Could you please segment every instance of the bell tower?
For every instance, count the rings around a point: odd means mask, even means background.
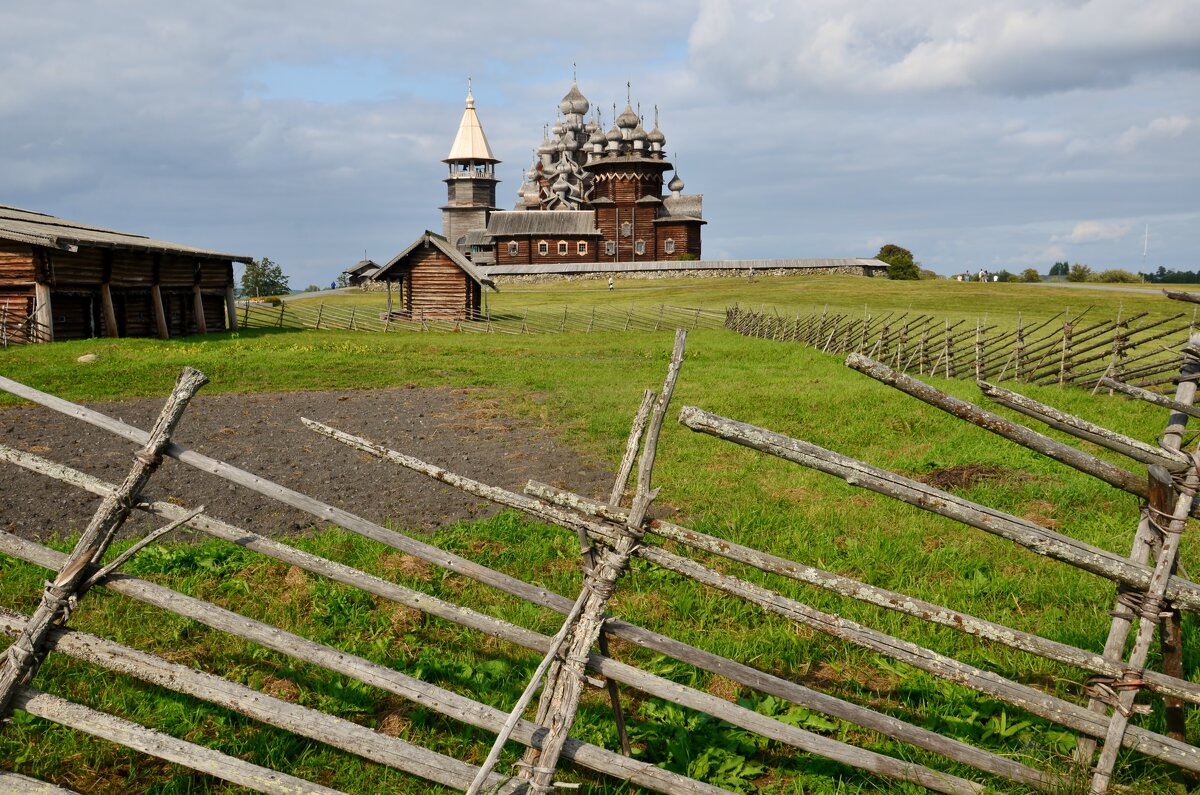
[[[496,209],[496,186],[495,167],[500,161],[493,156],[475,109],[470,80],[469,81],[464,113],[448,156],[442,161],[448,165],[449,173],[445,181],[448,187],[448,201],[442,208],[443,235],[454,246],[469,231],[486,229],[490,213]]]

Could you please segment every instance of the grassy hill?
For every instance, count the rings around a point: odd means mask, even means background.
[[[672,419],[687,404],[773,429],[916,478],[966,466],[984,466],[991,475],[958,493],[1125,555],[1139,516],[1134,499],[884,387],[818,351],[711,330],[694,331],[658,455],[659,505],[670,506],[683,525],[1090,649],[1103,646],[1114,590],[1110,585],[986,535],[803,469],[685,430]],[[211,376],[210,393],[421,385],[471,387],[480,398],[500,399],[509,411],[545,424],[564,440],[615,465],[643,388],[660,386],[671,346],[671,331],[516,336],[263,330],[175,340],[96,340],[0,350],[0,373],[73,401],[165,395],[182,365],[194,366]],[[689,642],[1042,767],[1064,769],[1073,738],[1047,724],[951,684],[826,638],[641,565],[622,583],[613,612]],[[508,709],[537,661],[534,657],[432,620],[394,637],[384,633],[387,608],[335,586],[317,585],[327,607],[311,615],[257,596],[279,587],[280,570],[244,552],[211,543],[170,546],[134,572],[410,671]],[[609,303],[723,308],[729,304],[775,307],[781,312],[925,312],[952,318],[1044,318],[1069,306],[1075,311],[1174,314],[1182,308],[1158,295],[1030,285],[908,282],[836,277],[623,282],[611,293],[601,281],[506,287],[488,299],[507,310]],[[424,792],[427,785],[193,703],[52,656],[38,686],[224,749],[353,792]],[[79,615],[77,625],[259,684],[277,679],[300,679],[300,700],[370,725],[382,720],[381,696],[362,686],[231,643],[182,620],[165,620],[107,596]],[[720,747],[745,763],[726,785],[767,793],[874,792],[889,784],[746,737],[743,733],[630,696],[629,710],[640,749],[684,772],[709,748]],[[0,733],[0,766],[47,778],[70,768],[93,770],[98,792],[201,792],[204,780],[25,717]],[[826,610],[1060,694],[1077,695],[1081,673],[805,587],[737,571]],[[430,542],[572,595],[579,581],[570,535],[505,513],[495,520],[441,529]],[[1130,401],[1071,389],[1029,387],[1027,395],[1150,442],[1164,428],[1165,411]],[[413,585],[543,631],[553,632],[556,621],[459,578],[433,578]],[[482,760],[491,739],[407,707],[402,710],[408,738],[475,762]],[[617,656],[767,711],[785,709],[704,673],[622,647]],[[818,731],[964,775],[965,770],[860,730],[796,712],[789,719]],[[309,534],[297,545],[379,572],[381,548],[346,532]],[[4,559],[0,603],[26,610],[45,573]],[[1131,755],[1123,780],[1142,793],[1168,787],[1165,770]],[[586,711],[578,735],[614,747],[610,715],[597,707]],[[973,383],[931,380],[938,388],[980,402]],[[1184,569],[1200,568],[1197,545],[1184,536]],[[350,292],[338,299],[373,307],[381,295]],[[84,351],[100,354],[92,365],[75,363]],[[1157,714],[1143,723],[1162,728]]]

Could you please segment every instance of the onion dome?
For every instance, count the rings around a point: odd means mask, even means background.
[[[570,191],[570,183],[566,178],[565,174],[560,174],[557,180],[553,183],[552,188],[553,192],[560,194],[564,194]]]
[[[577,151],[580,147],[580,143],[575,137],[575,136],[569,133],[565,133],[561,136],[560,143],[561,148],[570,151]]]
[[[632,129],[636,127],[640,124],[640,120],[638,116],[634,111],[631,105],[628,102],[626,107],[616,119],[616,126],[623,129]]]
[[[685,186],[684,181],[679,176],[677,172],[670,181],[667,187],[671,192],[676,194],[682,192]]]
[[[603,131],[596,125],[588,140],[588,145],[598,145],[603,146],[608,139]],[[619,137],[619,131],[614,130]]]
[[[657,125],[647,134],[647,139],[650,143],[659,145],[660,147],[665,145],[666,140],[664,135]]]
[[[647,141],[648,135],[644,128],[639,120],[637,124],[631,133],[630,138],[635,141]]]
[[[561,113],[565,115],[572,114],[585,115],[590,108],[590,102],[583,96],[578,87],[577,82],[573,80],[571,87],[567,94],[563,97],[558,106]]]
[[[615,126],[610,129],[606,135],[606,139],[611,142],[619,142],[624,138],[619,128]]]

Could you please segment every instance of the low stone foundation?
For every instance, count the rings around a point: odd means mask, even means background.
[[[813,275],[848,275],[870,277],[879,275],[886,276],[886,270],[862,266],[846,266],[840,267],[755,269],[738,268],[720,269],[715,268],[667,270],[606,272],[525,274],[521,275],[490,275],[496,284],[530,284],[566,281],[606,280],[610,277],[617,280],[650,280],[684,278],[738,278],[779,277]]]

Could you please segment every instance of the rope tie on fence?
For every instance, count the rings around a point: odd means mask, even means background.
[[[142,449],[133,454],[134,459],[147,466],[156,468],[161,465],[163,459],[161,454],[154,453],[145,449]]]
[[[1124,676],[1120,679],[1104,676],[1098,676],[1090,678],[1086,681],[1085,690],[1089,697],[1103,703],[1121,713],[1124,717],[1128,718],[1135,714],[1143,715],[1151,712],[1151,705],[1141,704],[1134,704],[1127,708],[1120,703],[1120,691],[1141,689],[1145,684],[1140,673],[1130,669],[1125,672]]]

